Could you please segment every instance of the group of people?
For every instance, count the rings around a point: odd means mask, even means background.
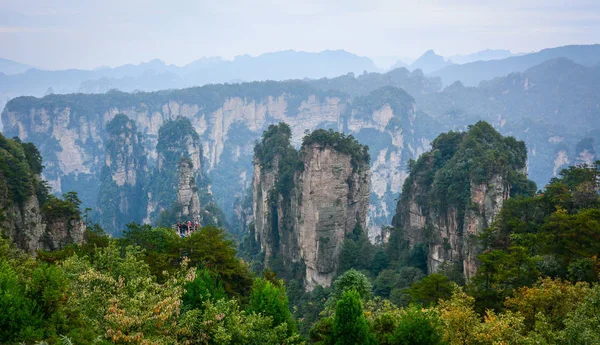
[[[176,225],[176,229],[182,238],[189,235],[193,232],[197,230],[200,224],[196,221],[193,222],[191,221],[186,222],[178,222]]]

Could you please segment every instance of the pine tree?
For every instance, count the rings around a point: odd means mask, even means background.
[[[295,333],[297,329],[296,325],[290,313],[288,299],[285,287],[282,281],[281,281],[276,285],[265,279],[257,278],[254,282],[250,296],[249,307],[250,311],[259,314],[266,316],[271,316],[273,319],[273,326],[277,326],[283,323],[287,323],[288,334]]]
[[[360,295],[356,290],[349,290],[344,292],[341,299],[337,304],[335,313],[333,331],[336,345],[374,344],[374,337],[370,334],[367,321],[364,315]]]

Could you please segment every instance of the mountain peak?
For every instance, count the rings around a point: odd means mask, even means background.
[[[427,50],[423,55],[410,65],[410,70],[421,69],[425,73],[430,73],[437,70],[452,64],[452,62],[447,60],[442,56],[436,54],[434,50]]]

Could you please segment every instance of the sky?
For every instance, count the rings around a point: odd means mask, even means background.
[[[46,69],[91,68],[143,62],[157,58],[176,65],[183,65],[205,56],[221,56],[227,59],[244,54],[255,56],[262,53],[290,49],[314,52],[330,49],[343,49],[362,56],[375,57],[390,56],[417,57],[430,48],[445,56],[470,53],[488,48],[508,49],[514,52],[529,52],[562,45],[600,43],[600,0],[420,0],[332,0],[328,1],[302,0],[169,0],[0,0],[0,57]]]

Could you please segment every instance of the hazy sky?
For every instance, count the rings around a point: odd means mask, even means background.
[[[91,68],[104,65],[113,66],[158,58],[180,66],[203,56],[221,56],[228,58],[243,54],[258,55],[265,52],[290,49],[309,51],[319,51],[327,49],[343,49],[364,56],[417,56],[430,48],[445,56],[472,52],[487,48],[504,48],[517,52],[532,51],[560,45],[600,43],[600,0],[409,0],[333,0],[329,1],[293,0],[254,1],[250,0],[62,0],[0,0],[0,56],[44,68]]]

